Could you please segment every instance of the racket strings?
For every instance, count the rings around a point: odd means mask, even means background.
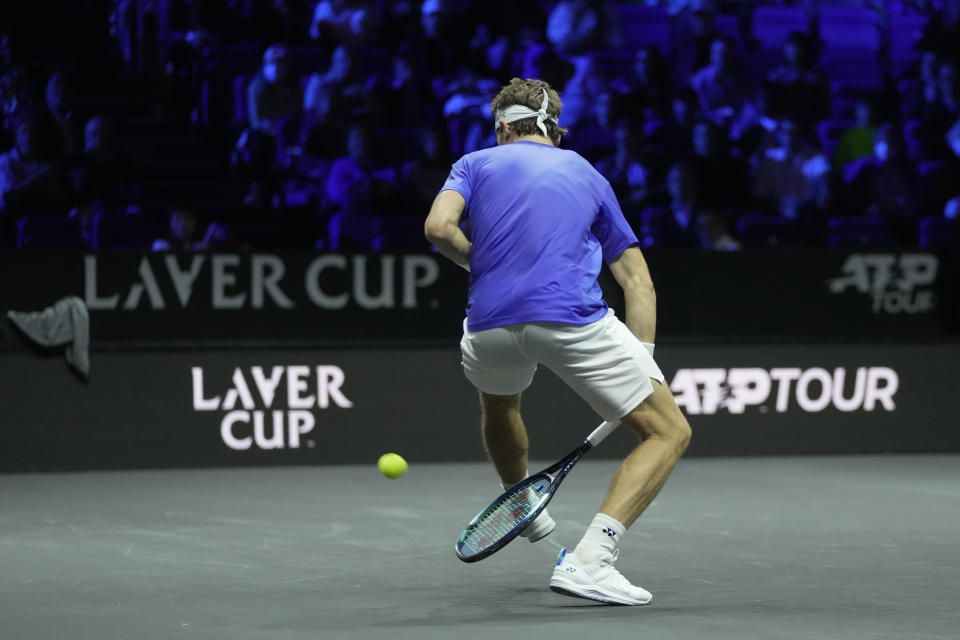
[[[512,531],[532,513],[537,509],[543,498],[542,492],[546,489],[548,483],[542,481],[538,484],[520,487],[504,496],[481,515],[467,533],[463,541],[469,548],[477,551],[490,547]]]

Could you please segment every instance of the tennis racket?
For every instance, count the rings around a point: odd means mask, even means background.
[[[455,545],[455,551],[458,558],[465,562],[474,562],[484,559],[502,548],[515,538],[544,510],[571,469],[587,452],[602,441],[619,425],[619,421],[613,422],[608,421],[601,424],[589,435],[583,443],[560,460],[549,467],[519,482],[508,489],[470,521]]]

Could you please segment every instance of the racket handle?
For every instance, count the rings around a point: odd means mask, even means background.
[[[601,442],[620,425],[620,421],[606,421],[600,425],[591,433],[587,436],[586,440],[592,447],[597,445]]]

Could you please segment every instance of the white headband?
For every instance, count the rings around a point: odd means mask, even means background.
[[[539,110],[535,111],[526,106],[515,104],[496,112],[495,117],[495,130],[499,128],[501,122],[509,123],[534,116],[537,116],[537,126],[542,132],[544,136],[548,136],[547,129],[544,123],[545,120],[551,120],[559,125],[558,117],[547,114],[548,100],[548,93],[546,89],[543,89],[543,99]]]

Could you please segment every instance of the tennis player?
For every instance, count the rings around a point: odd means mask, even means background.
[[[653,357],[656,319],[654,287],[636,236],[624,217],[609,183],[581,155],[557,147],[567,130],[560,127],[561,98],[545,81],[513,78],[491,102],[498,146],[467,154],[455,162],[444,186],[436,197],[425,223],[425,236],[443,255],[470,271],[468,305],[461,345],[463,373],[479,391],[484,443],[504,487],[526,478],[528,441],[520,410],[521,394],[531,383],[539,363],[551,369],[605,420],[619,420],[641,436],[642,442],[617,469],[598,513],[573,552],[562,551],[549,583],[556,592],[613,604],[642,605],[652,601],[650,592],[629,582],[614,567],[622,536],[655,497],[687,446],[691,432]],[[606,305],[597,278],[604,260],[625,295],[625,324]],[[553,531],[555,522],[545,510],[522,534],[533,542]]]

